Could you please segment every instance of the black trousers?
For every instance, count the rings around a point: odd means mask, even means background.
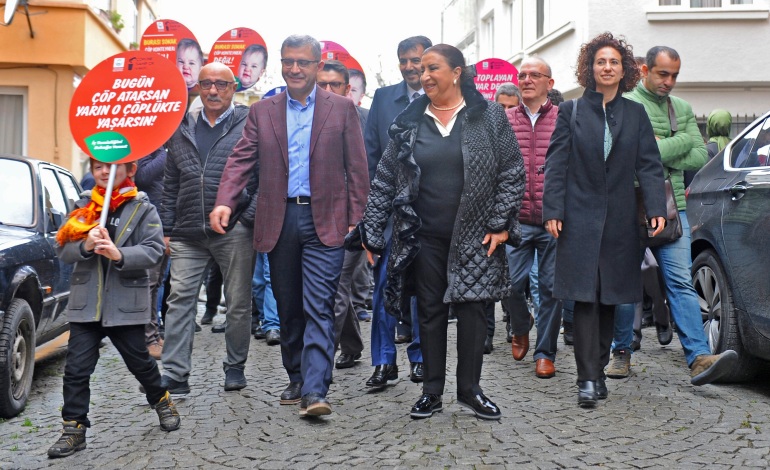
[[[444,295],[447,289],[447,265],[450,243],[449,239],[419,236],[421,247],[413,264],[418,311],[418,317],[424,365],[423,393],[442,395],[444,390],[446,373],[447,336],[448,318],[450,305],[443,302]],[[484,343],[487,335],[487,319],[485,311],[486,302],[452,303],[452,307],[457,317],[457,392],[467,395],[481,393],[480,380],[483,358]]]
[[[221,299],[223,283],[224,282],[223,275],[220,268],[216,263],[212,263],[206,280],[206,311],[216,313]]]
[[[108,337],[121,355],[128,369],[144,387],[148,403],[155,406],[165,394],[167,390],[161,386],[161,377],[155,360],[150,357],[145,342],[144,325],[137,325],[110,327],[103,327],[100,322],[90,322],[88,323],[70,323],[70,331],[63,384],[63,392],[64,404],[62,408],[62,418],[66,421],[75,421],[88,427],[90,423],[88,417],[90,398],[90,377],[93,373],[99,357],[99,343],[104,337]]]
[[[604,368],[609,362],[610,349],[614,331],[614,320],[615,306],[597,303],[575,302],[573,323],[574,327],[574,350],[578,376],[577,381],[594,381],[604,376]]]

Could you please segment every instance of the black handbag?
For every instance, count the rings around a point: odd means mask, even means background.
[[[652,238],[651,234],[655,231],[649,224],[649,220],[645,212],[643,194],[640,187],[636,187],[636,196],[639,230],[639,236],[643,247],[657,247],[675,241],[681,237],[683,233],[682,226],[670,177],[667,177],[664,182],[666,197],[666,224],[662,232]]]

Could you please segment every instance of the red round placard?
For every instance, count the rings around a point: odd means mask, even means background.
[[[155,53],[142,51],[128,51],[111,56],[98,64],[86,74],[74,92],[69,111],[70,130],[75,141],[83,151],[97,160],[109,163],[124,163],[139,159],[151,153],[167,141],[178,127],[185,114],[188,96],[187,86],[173,63]]]
[[[322,52],[331,51],[340,51],[347,52],[347,51],[344,47],[337,43],[333,41],[321,40],[323,41],[320,41],[322,49]]]
[[[238,85],[237,91],[248,89],[258,82],[264,72],[267,62],[267,49],[265,41],[256,31],[248,28],[239,27],[230,30],[218,38],[212,47],[208,57],[208,62],[219,62],[228,66],[236,78]]]
[[[490,58],[477,62],[476,67],[477,75],[474,79],[477,90],[488,100],[494,100],[494,96],[498,86],[504,83],[510,82],[518,85],[518,80],[517,76],[518,72],[515,66],[505,60],[494,58]]]
[[[204,64],[203,52],[197,40],[191,31],[182,24],[174,20],[157,20],[143,32],[139,47],[141,51],[157,53],[175,63],[177,68],[184,78],[188,89],[192,89],[197,85],[199,72]]]

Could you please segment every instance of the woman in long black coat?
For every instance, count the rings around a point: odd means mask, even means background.
[[[579,388],[578,403],[583,407],[594,407],[599,399],[608,397],[603,369],[608,362],[613,331],[615,305],[641,301],[641,264],[634,182],[636,177],[643,191],[645,208],[657,235],[664,226],[665,203],[662,165],[651,125],[643,107],[622,97],[621,93],[632,89],[639,78],[631,47],[610,33],[603,33],[581,47],[576,73],[579,83],[586,88],[583,96],[576,101],[577,111],[574,132],[570,128],[573,101],[560,105],[557,124],[547,153],[543,205],[545,227],[557,240],[554,298],[576,301],[574,313],[574,339]]]

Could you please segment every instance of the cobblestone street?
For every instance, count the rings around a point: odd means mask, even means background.
[[[253,338],[246,373],[249,385],[240,392],[223,392],[224,335],[211,333],[209,326],[195,336],[190,394],[177,400],[183,427],[174,433],[160,431],[156,417],[111,344],[105,347],[93,378],[88,448],[66,459],[48,460],[46,450],[59,437],[63,354],[38,362],[30,402],[21,416],[0,423],[0,469],[73,468],[83,469],[200,468],[320,469],[325,468],[592,468],[768,468],[770,461],[770,388],[769,383],[692,387],[678,338],[665,348],[657,344],[654,329],[646,329],[642,349],[632,357],[632,376],[624,380],[608,380],[610,396],[594,410],[580,410],[576,404],[575,367],[572,349],[560,343],[556,377],[546,380],[535,378],[531,351],[522,363],[512,360],[503,325],[498,321],[493,354],[485,356],[482,384],[486,394],[503,409],[502,421],[481,421],[456,403],[454,375],[456,360],[454,325],[450,325],[449,371],[443,411],[426,420],[410,420],[409,409],[420,394],[420,386],[409,381],[405,345],[399,345],[400,382],[373,393],[363,385],[371,373],[369,350],[355,368],[335,371],[329,397],[334,414],[320,419],[299,419],[297,406],[280,406],[278,397],[289,381],[281,365],[280,349]],[[370,323],[361,324],[368,348]],[[535,329],[530,336],[534,346]]]

